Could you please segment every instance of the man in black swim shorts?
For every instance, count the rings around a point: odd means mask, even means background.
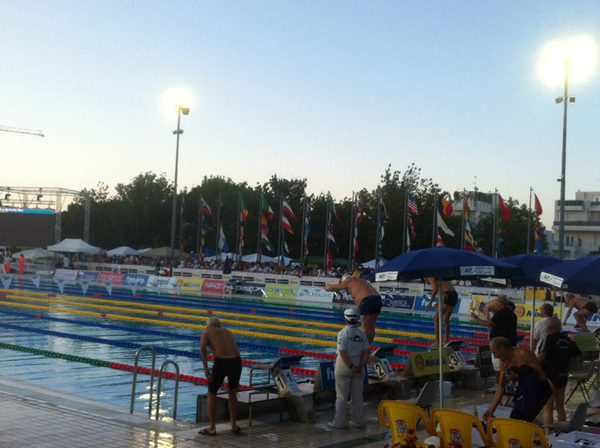
[[[208,406],[209,426],[198,433],[208,436],[216,436],[216,395],[223,383],[224,379],[228,379],[229,410],[232,433],[239,434],[241,429],[236,422],[238,401],[237,394],[242,368],[242,362],[235,338],[232,332],[221,327],[219,319],[212,316],[207,322],[207,329],[202,333],[201,342],[201,354],[205,375],[208,381]],[[214,359],[212,372],[208,367],[208,357],[207,348],[211,349]]]
[[[573,316],[580,327],[580,331],[585,333],[589,332],[587,325],[587,319],[598,311],[598,307],[593,301],[581,296],[576,296],[573,294],[567,294],[565,297],[565,302],[569,307],[566,315],[563,321],[563,325],[565,325],[574,308],[577,310]]]
[[[453,311],[458,302],[458,295],[452,284],[448,281],[442,281],[441,290],[441,295],[443,304],[442,311],[442,317],[445,329],[444,344],[449,342],[450,334],[450,318]],[[430,299],[424,311],[429,311],[435,298],[440,291],[437,279],[429,277],[423,280],[432,286],[432,291]],[[440,337],[439,322],[439,317],[440,307],[438,306],[434,317],[435,335],[435,341],[432,347],[438,346]]]
[[[562,328],[560,320],[555,317],[550,317],[547,322],[546,329],[547,336],[541,343],[538,358],[543,369],[550,382],[553,394],[543,409],[544,425],[551,425],[553,422],[553,410],[556,409],[557,413],[557,421],[562,422],[566,421],[566,414],[564,406],[566,385],[568,381],[568,376],[572,359],[581,355],[581,352],[575,343],[567,336],[561,333]]]
[[[337,284],[327,284],[324,290],[331,291],[335,291],[346,290],[352,297],[356,306],[358,307],[360,311],[363,331],[366,333],[369,343],[373,342],[375,335],[375,328],[377,320],[382,308],[383,303],[380,295],[369,282],[352,276],[346,273]]]

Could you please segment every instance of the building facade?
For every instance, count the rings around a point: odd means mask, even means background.
[[[600,192],[584,192],[578,191],[574,200],[565,200],[565,259],[577,259],[599,251],[600,245]],[[554,220],[552,229],[554,232],[554,241],[552,252],[553,256],[558,256],[559,238],[560,200],[555,201]]]

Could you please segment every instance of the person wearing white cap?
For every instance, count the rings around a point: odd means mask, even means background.
[[[337,342],[337,348],[338,354],[335,365],[336,397],[336,406],[334,420],[327,425],[331,427],[341,429],[346,428],[346,405],[349,394],[351,399],[351,414],[352,420],[350,424],[355,427],[362,427],[364,422],[363,407],[363,393],[365,370],[369,354],[369,346],[367,335],[358,326],[360,314],[356,307],[345,310],[344,315],[347,325],[338,333]]]

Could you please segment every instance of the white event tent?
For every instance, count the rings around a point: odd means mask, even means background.
[[[96,254],[102,252],[102,249],[92,246],[80,239],[70,239],[68,238],[55,245],[49,246],[46,248],[50,251],[55,252],[84,253],[91,254]]]
[[[107,251],[106,254],[108,256],[138,256],[140,255],[140,251],[138,251],[127,246],[123,246]]]
[[[26,260],[50,259],[52,259],[56,255],[52,252],[42,248],[36,248],[32,249],[26,250],[13,254],[12,257],[17,260],[22,254]]]

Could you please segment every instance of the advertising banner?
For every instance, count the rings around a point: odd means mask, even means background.
[[[94,271],[78,271],[77,280],[84,281],[97,281],[99,276],[100,272]]]
[[[334,293],[332,292],[328,292],[321,288],[309,287],[299,287],[297,291],[297,299],[306,301],[310,301],[324,303],[333,303]]]
[[[425,296],[418,296],[416,297],[415,297],[413,309],[416,311],[425,311],[426,306],[429,302],[429,297]],[[437,303],[438,302],[438,298],[436,296],[433,303]]]
[[[439,350],[431,350],[433,351],[420,352],[409,355],[409,362],[412,369],[412,374],[416,377],[428,375],[434,375],[439,373]],[[454,355],[454,351],[450,349],[445,349],[443,352],[443,369],[445,373],[456,371],[461,369],[460,360]]]
[[[396,308],[401,309],[412,309],[414,304],[415,298],[412,296],[399,294],[395,294],[388,292],[386,292],[381,294],[384,307]]]
[[[77,280],[78,272],[77,270],[57,269],[55,272],[53,280],[56,281],[75,281]]]
[[[118,286],[122,284],[122,282],[124,275],[120,273],[101,272],[98,277],[98,281],[101,282],[108,280],[112,281],[112,285]]]
[[[252,283],[239,283],[235,284],[231,284],[231,293],[238,295],[250,295],[256,297],[266,297],[266,292],[264,284]]]
[[[225,286],[228,282],[221,280],[204,279],[202,284],[201,291],[207,293],[223,294]]]
[[[155,275],[149,275],[149,277],[146,285],[146,289],[150,288],[156,292],[158,292],[162,289],[163,290],[176,290],[175,285],[176,287],[176,282],[175,278]]]
[[[122,282],[124,286],[128,286],[145,287],[147,284],[149,279],[149,275],[141,274],[126,274],[123,278]]]
[[[265,290],[267,298],[277,298],[288,299],[292,300],[296,299],[297,295],[298,288],[293,286],[273,285],[266,285]]]
[[[197,278],[183,278],[181,277],[176,279],[176,283],[180,285],[180,289],[183,291],[194,292],[198,292],[202,291],[202,285],[205,279]]]

